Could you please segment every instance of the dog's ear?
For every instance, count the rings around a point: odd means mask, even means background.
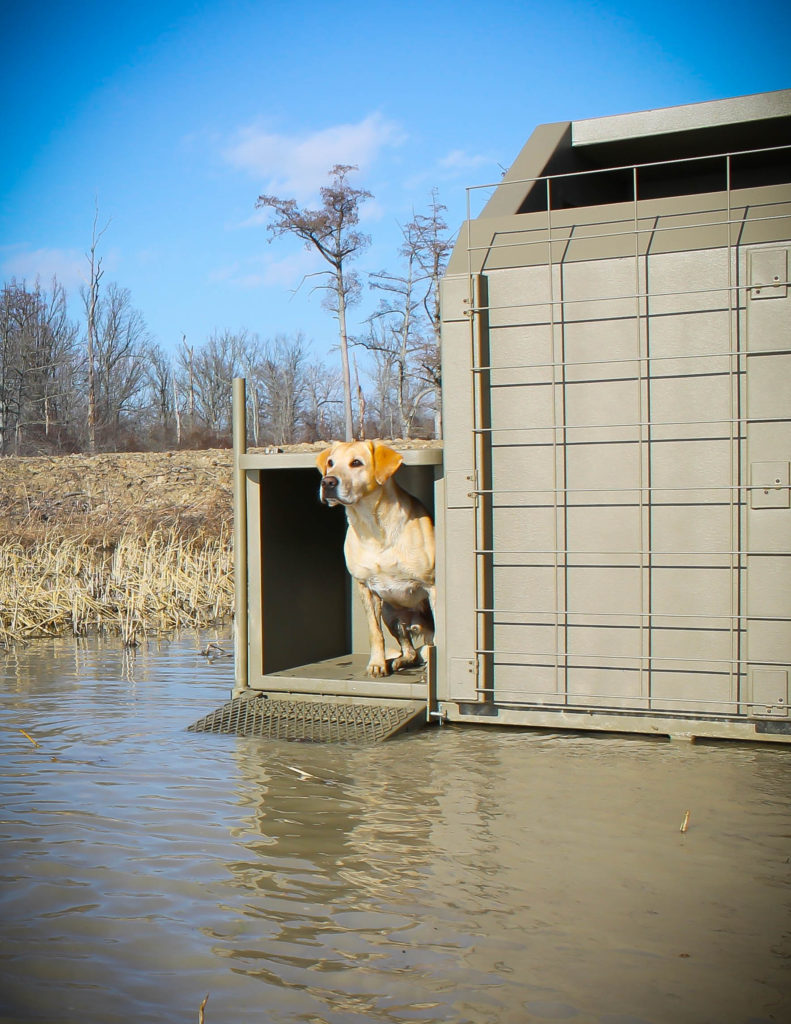
[[[384,484],[386,480],[393,476],[402,463],[403,459],[402,455],[386,445],[375,442],[373,448],[374,476],[378,484]]]
[[[317,454],[316,463],[323,477],[326,476],[327,464],[333,448],[329,448]]]

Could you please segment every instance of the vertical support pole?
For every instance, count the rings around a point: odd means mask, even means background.
[[[248,689],[248,575],[247,552],[247,505],[246,474],[241,467],[240,459],[247,451],[246,414],[246,382],[244,378],[234,378],[232,384],[233,462],[233,487],[234,521],[233,541],[234,549],[234,629],[235,677],[234,696],[239,696]]]
[[[432,643],[423,647],[422,656],[425,662],[425,667],[427,690],[426,718],[429,723],[434,719],[441,721],[441,717],[438,711],[437,688],[437,659],[436,646]]]

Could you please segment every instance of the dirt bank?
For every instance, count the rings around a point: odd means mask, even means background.
[[[27,543],[61,534],[114,541],[124,532],[148,533],[156,525],[178,526],[187,532],[214,531],[232,516],[231,489],[231,451],[214,451],[82,455],[24,458],[8,457],[0,460],[0,535],[7,541],[12,538]]]

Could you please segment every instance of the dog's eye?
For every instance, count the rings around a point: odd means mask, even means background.
[[[360,467],[363,465],[362,461],[359,459],[355,459],[351,461],[350,466],[355,468]]]
[[[331,458],[329,461],[328,459],[327,466],[329,468],[333,468],[334,464],[334,462]]]

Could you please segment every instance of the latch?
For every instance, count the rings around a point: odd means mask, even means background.
[[[781,508],[791,508],[791,490],[789,486],[791,465],[787,462],[757,462],[751,464],[750,507],[754,509]]]
[[[475,471],[451,471],[446,474],[446,499],[448,508],[458,508],[473,507],[476,502],[476,483],[477,477]]]
[[[789,718],[788,671],[784,669],[764,669],[752,668],[749,676],[750,686],[750,702],[749,713],[751,717],[760,718]]]
[[[451,658],[449,665],[449,681],[451,694],[466,700],[476,700],[477,667],[475,658]]]
[[[749,266],[749,290],[750,298],[754,300],[786,297],[788,288],[787,249],[783,248],[773,248],[764,250],[754,250],[750,253]]]

